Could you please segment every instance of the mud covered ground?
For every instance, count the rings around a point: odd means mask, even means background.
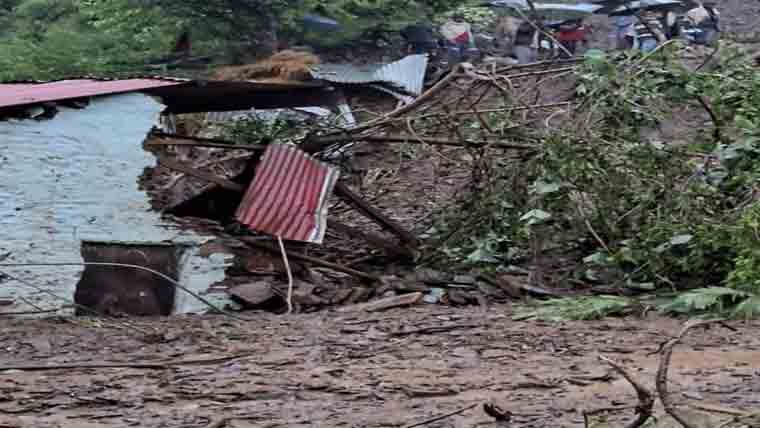
[[[0,346],[0,427],[218,427],[223,418],[235,416],[224,427],[404,427],[472,405],[477,407],[426,426],[433,427],[501,427],[483,411],[481,404],[491,402],[514,413],[511,427],[582,427],[582,410],[636,403],[631,387],[596,359],[601,353],[622,363],[645,384],[654,386],[653,374],[658,364],[658,345],[679,330],[681,321],[656,317],[561,324],[512,321],[507,307],[457,309],[429,306],[372,314],[346,311],[287,316],[251,314],[249,322],[220,317],[181,317],[139,322],[139,328],[157,330],[169,340],[162,343],[148,343],[138,340],[139,335],[93,320],[3,320]],[[755,333],[760,322],[732,323],[735,332],[718,325],[693,331],[676,350],[671,368],[671,388],[675,401],[713,408],[760,409],[760,340]],[[46,371],[6,370],[8,366],[102,363],[158,363],[154,368],[74,368]],[[197,364],[163,365],[167,360],[210,359],[215,361]]]

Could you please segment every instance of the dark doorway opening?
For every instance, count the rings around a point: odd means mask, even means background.
[[[216,187],[179,204],[165,212],[168,214],[180,217],[191,217],[211,219],[219,221],[223,226],[234,222],[234,216],[237,209],[243,198],[243,193],[219,187]],[[246,187],[253,180],[255,173],[255,162],[250,162],[242,173],[230,180]]]
[[[77,286],[74,298],[77,304],[90,308],[104,315],[160,316],[170,315],[173,311],[176,289],[172,283],[153,273],[140,269],[125,267],[87,265]],[[172,244],[156,243],[123,243],[83,241],[81,251],[84,261],[91,263],[115,263],[142,266],[164,274],[175,280],[179,279],[180,261],[185,247]],[[77,308],[76,315],[93,315],[83,309]]]

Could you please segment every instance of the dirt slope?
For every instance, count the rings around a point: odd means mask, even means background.
[[[630,386],[621,378],[604,379],[608,369],[596,361],[600,352],[621,362],[649,386],[656,368],[658,344],[679,329],[679,321],[659,318],[559,324],[511,321],[507,308],[457,310],[443,307],[422,307],[378,314],[326,313],[280,317],[256,314],[249,323],[220,318],[176,318],[140,324],[144,327],[155,327],[174,340],[164,344],[147,344],[111,328],[60,324],[54,321],[11,321],[3,324],[0,365],[114,361],[125,362],[216,357],[253,351],[252,356],[205,365],[188,365],[157,370],[127,369],[75,369],[39,372],[0,371],[0,427],[207,427],[220,417],[246,415],[251,419],[231,421],[227,427],[401,427],[474,404],[478,407],[428,427],[498,427],[479,405],[489,401],[515,413],[511,427],[582,427],[581,410],[635,403]],[[755,333],[760,322],[736,323],[735,333],[721,327],[695,331],[677,348],[671,371],[671,388],[676,401],[752,410],[760,407],[760,340]]]

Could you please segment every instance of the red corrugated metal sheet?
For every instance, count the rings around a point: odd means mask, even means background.
[[[256,175],[236,213],[237,220],[255,230],[285,239],[318,243],[322,242],[326,228],[327,200],[332,191],[339,174],[337,170],[312,158],[304,152],[293,146],[274,144],[268,147],[257,169]]]
[[[59,81],[44,83],[22,83],[0,84],[0,108],[13,107],[72,99],[140,91],[150,89],[185,84],[185,81],[154,78],[137,78],[135,79],[113,80],[80,79]]]

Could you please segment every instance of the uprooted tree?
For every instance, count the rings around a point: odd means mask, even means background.
[[[743,317],[758,315],[758,222],[760,211],[756,198],[759,111],[757,96],[760,80],[752,64],[736,52],[726,52],[716,64],[694,71],[679,60],[677,50],[667,48],[655,55],[589,61],[578,67],[575,103],[562,125],[548,130],[539,139],[535,155],[497,170],[490,178],[494,192],[485,192],[479,216],[499,216],[485,235],[482,228],[472,230],[480,238],[470,242],[484,254],[479,260],[497,259],[501,263],[528,262],[538,280],[557,283],[571,281],[605,293],[626,296],[643,292],[681,292],[665,309],[676,312],[717,311]],[[697,133],[683,127],[668,141],[660,140],[656,132],[665,122],[682,119],[679,115],[693,115]],[[593,317],[595,299],[573,302],[581,314],[590,308]],[[613,299],[608,302],[612,311],[632,307],[630,300]],[[564,265],[559,276],[548,272]]]
[[[459,204],[442,210],[428,236],[432,244],[422,262],[521,274],[530,284],[577,290],[593,296],[548,302],[532,315],[589,318],[658,306],[670,312],[715,312],[740,317],[756,316],[760,310],[760,207],[757,196],[760,119],[760,76],[745,55],[732,49],[724,49],[707,64],[687,64],[683,47],[671,42],[653,54],[623,53],[607,57],[523,67],[461,67],[408,107],[350,130],[350,138],[344,134],[318,137],[323,142],[393,139],[421,145],[459,145],[472,154],[470,187],[459,195]],[[664,298],[643,302],[630,297],[645,294]],[[680,122],[673,136],[665,130],[674,122]]]

